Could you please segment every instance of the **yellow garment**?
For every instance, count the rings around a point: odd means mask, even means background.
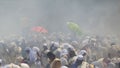
[[[93,64],[89,64],[89,68],[94,68],[94,65]]]
[[[61,68],[61,63],[60,59],[56,58],[57,59],[54,59],[50,65],[50,68]]]
[[[89,64],[87,62],[83,61],[81,65],[77,67],[80,68],[89,68]]]

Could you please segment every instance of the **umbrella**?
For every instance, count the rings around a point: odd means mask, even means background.
[[[31,29],[31,30],[35,32],[46,33],[48,33],[48,31],[44,28],[40,26],[36,26]]]
[[[70,30],[77,34],[81,35],[81,33],[82,33],[80,28],[79,25],[73,22],[67,22],[67,25]]]

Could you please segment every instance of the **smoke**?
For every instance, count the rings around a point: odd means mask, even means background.
[[[106,35],[111,34],[118,35],[119,37],[120,31],[119,33],[120,26],[119,28],[120,22],[119,24],[120,18],[120,1],[118,0],[0,0],[0,34],[2,35],[6,35],[12,33],[21,33],[24,28],[26,27],[30,28],[34,26],[39,25],[45,27],[50,32],[69,32],[69,30],[67,27],[66,22],[71,21],[73,21],[79,24],[79,25],[84,32],[95,34]]]

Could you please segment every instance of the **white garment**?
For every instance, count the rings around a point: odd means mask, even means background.
[[[61,66],[61,68],[69,68],[66,66]]]

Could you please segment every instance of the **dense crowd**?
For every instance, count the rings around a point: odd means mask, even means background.
[[[65,34],[61,32],[59,33],[44,34],[38,33],[30,33],[24,36],[18,35],[7,36],[5,37],[0,38],[0,68],[120,68],[120,45],[118,41],[119,41],[116,37],[108,36],[87,35],[79,36],[75,36],[71,34]]]

